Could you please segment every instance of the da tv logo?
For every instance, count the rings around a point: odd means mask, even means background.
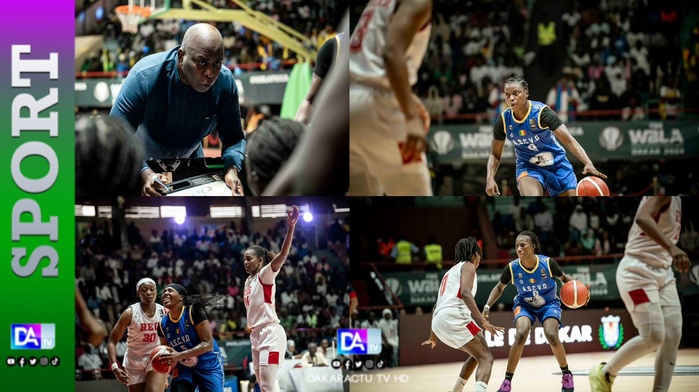
[[[53,349],[55,346],[55,324],[11,324],[11,349],[16,350],[44,350]]]
[[[381,330],[377,328],[373,328],[371,329],[339,329],[337,333],[338,347],[338,354],[345,355],[367,355],[379,354],[381,351]]]

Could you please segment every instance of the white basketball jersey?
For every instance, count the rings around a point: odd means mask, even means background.
[[[163,306],[159,304],[155,304],[156,308],[153,317],[149,317],[143,312],[140,302],[130,305],[133,313],[132,320],[127,329],[127,352],[142,355],[148,355],[152,349],[160,345],[160,342],[157,333],[158,326],[165,315],[165,310]]]
[[[390,83],[386,75],[386,66],[383,58],[389,24],[395,12],[398,0],[371,0],[364,10],[350,39],[350,82],[357,82],[366,84],[377,85],[390,88]],[[417,81],[417,72],[421,64],[429,43],[431,28],[431,24],[429,24],[416,33],[406,52],[407,66],[410,85],[414,85]]]
[[[279,323],[275,308],[275,294],[276,290],[275,279],[279,272],[274,272],[271,268],[270,263],[262,268],[258,274],[248,277],[245,283],[244,298],[244,303],[247,310],[247,319],[248,327],[255,328],[268,323]]]
[[[434,313],[435,314],[444,308],[453,307],[457,307],[461,308],[470,315],[471,313],[462,298],[461,291],[461,269],[464,262],[459,262],[449,269],[449,270],[443,277],[439,289],[438,296]],[[475,274],[471,294],[475,297],[477,290],[477,278]]]
[[[660,268],[670,268],[672,265],[672,258],[666,250],[643,232],[634,219],[634,222],[630,230],[625,250],[625,254],[633,257],[653,267]],[[670,203],[654,217],[662,233],[675,244],[677,243],[680,235],[681,227],[681,199],[677,196],[673,196]],[[639,211],[641,206],[648,202],[650,197],[643,197],[639,205]]]

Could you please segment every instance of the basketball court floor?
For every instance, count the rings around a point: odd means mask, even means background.
[[[363,377],[355,377],[356,381],[351,384],[351,392],[379,391],[386,392],[450,392],[463,363],[448,363],[446,364],[417,366],[368,371],[360,373]],[[561,387],[561,379],[560,370],[553,355],[548,356],[524,357],[520,360],[512,382],[512,392],[538,392],[559,391]],[[621,392],[647,392],[652,390],[654,367],[654,353],[642,358],[623,369],[615,381],[613,390]],[[684,349],[680,351],[674,376],[670,388],[671,392],[699,391],[699,349]],[[596,353],[568,354],[569,367],[574,375],[576,392],[590,392],[588,377],[589,368],[611,357],[612,352],[594,352]],[[497,359],[494,363],[490,380],[487,390],[495,392],[504,378],[507,359]],[[475,382],[472,375],[463,392],[473,392]]]

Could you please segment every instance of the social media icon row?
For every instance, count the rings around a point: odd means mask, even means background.
[[[386,364],[382,359],[375,361],[371,359],[364,360],[356,359],[358,360],[347,359],[343,360],[337,359],[333,359],[331,362],[331,366],[335,369],[345,368],[347,370],[360,370],[363,368],[367,370],[378,369],[383,369]]]
[[[60,359],[57,355],[49,359],[49,357],[45,356],[39,358],[32,356],[28,358],[22,357],[15,358],[11,356],[6,358],[6,362],[7,366],[14,367],[12,366],[24,367],[29,366],[34,367],[38,365],[45,367],[49,365],[56,367],[60,365]]]

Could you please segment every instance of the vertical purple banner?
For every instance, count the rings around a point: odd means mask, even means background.
[[[4,256],[0,273],[0,297],[5,299],[0,331],[0,377],[7,385],[2,390],[11,390],[21,380],[21,389],[29,391],[74,391],[75,326],[74,233],[74,114],[75,2],[71,0],[31,2],[0,0],[3,17],[0,23],[0,165],[1,194],[0,252]]]

